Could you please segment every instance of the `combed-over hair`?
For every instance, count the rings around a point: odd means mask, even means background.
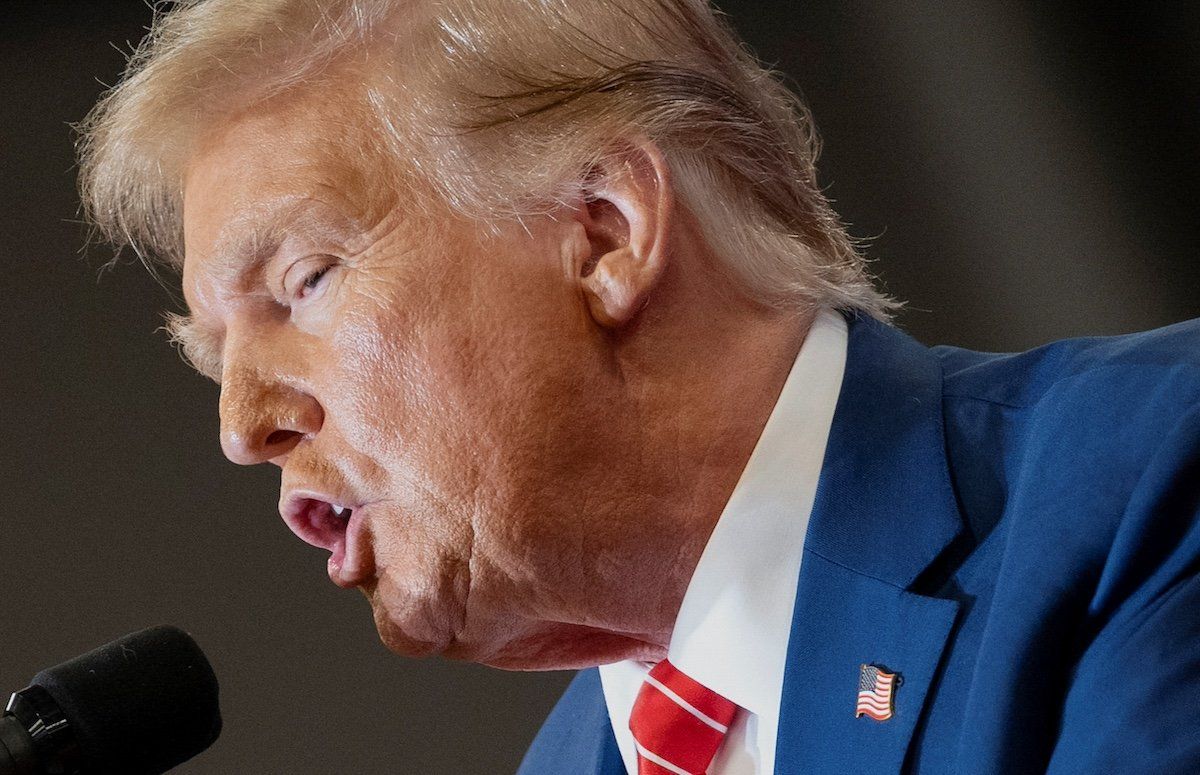
[[[820,147],[807,109],[774,75],[757,62],[708,0],[182,0],[158,5],[150,32],[132,56],[126,74],[80,125],[81,193],[88,217],[108,240],[178,267],[182,262],[182,177],[198,138],[232,116],[285,92],[329,85],[342,62],[370,63],[350,90],[377,126],[378,141],[450,209],[485,223],[534,215],[571,198],[602,157],[635,137],[648,139],[662,150],[682,203],[696,216],[710,245],[740,289],[761,303],[782,309],[829,306],[885,318],[893,304],[873,286],[862,257],[817,184],[814,164]]]

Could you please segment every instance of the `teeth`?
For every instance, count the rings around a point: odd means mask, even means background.
[[[341,516],[345,510],[345,507],[337,505],[332,505],[332,509],[336,516]]]

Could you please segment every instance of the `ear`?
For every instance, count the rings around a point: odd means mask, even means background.
[[[662,279],[668,258],[667,244],[672,220],[674,197],[668,168],[659,149],[647,140],[625,146],[595,167],[584,184],[584,199],[575,212],[586,236],[586,247],[581,244],[576,272],[592,317],[602,327],[617,329],[629,324],[647,304],[652,292]]]

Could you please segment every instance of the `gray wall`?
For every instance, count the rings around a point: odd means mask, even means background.
[[[6,3],[0,31],[0,95],[0,396],[5,430],[0,446],[0,691],[22,687],[36,670],[148,623],[174,622],[192,631],[210,655],[222,682],[226,729],[214,749],[179,770],[190,773],[487,773],[511,771],[567,677],[559,674],[509,674],[440,661],[408,662],[390,655],[378,643],[364,600],[327,582],[323,554],[296,541],[274,512],[278,475],[226,464],[216,444],[216,388],[188,371],[156,330],[174,297],[134,264],[101,274],[104,249],[81,257],[68,122],[78,120],[122,65],[116,46],[137,40],[150,15],[143,2]],[[724,6],[758,51],[802,85],[827,142],[821,177],[857,235],[871,238],[876,270],[892,293],[910,302],[901,324],[924,340],[1008,351],[1071,335],[1131,331],[1200,316],[1200,219],[1196,218],[1200,173],[1200,20],[1193,6],[1146,3],[1135,10],[1084,4],[872,0],[820,4],[729,0]]]

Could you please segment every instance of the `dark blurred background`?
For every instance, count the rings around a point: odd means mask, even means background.
[[[0,691],[19,689],[38,669],[149,623],[174,622],[191,631],[208,651],[222,681],[226,731],[213,749],[178,771],[190,773],[510,773],[568,676],[557,674],[510,674],[441,661],[405,662],[380,647],[364,600],[328,583],[324,554],[297,541],[274,512],[278,475],[226,464],[217,448],[216,387],[189,372],[156,329],[173,296],[136,264],[98,272],[111,255],[101,247],[80,255],[85,231],[77,221],[71,129],[123,67],[123,50],[140,38],[152,13],[144,2],[8,2],[0,7],[0,397],[4,429],[0,452]],[[813,3],[726,0],[722,5],[761,56],[788,74],[808,98],[826,142],[821,177],[856,236],[869,237],[876,270],[891,293],[910,303],[899,322],[922,340],[993,350],[1021,349],[1066,336],[1121,333],[1200,316],[1200,4],[889,0]]]

